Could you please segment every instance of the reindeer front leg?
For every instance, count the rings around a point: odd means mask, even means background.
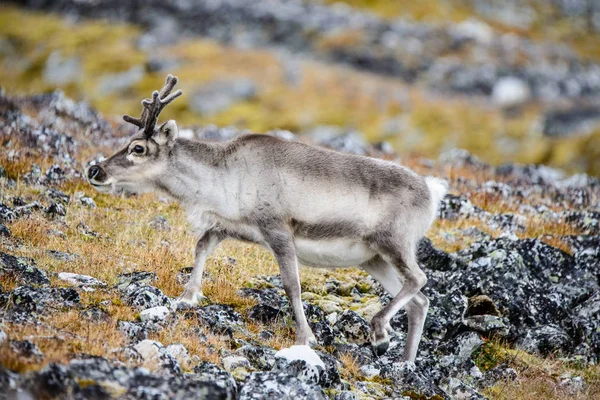
[[[180,303],[192,305],[200,304],[205,298],[202,292],[202,279],[204,267],[207,259],[210,254],[214,249],[225,237],[220,232],[212,231],[206,231],[201,237],[196,244],[195,253],[195,263],[189,280],[185,287],[183,294],[175,301],[175,306]]]
[[[263,231],[264,238],[276,257],[280,270],[281,277],[284,288],[292,306],[296,323],[296,344],[313,346],[316,345],[316,339],[306,319],[301,298],[301,287],[300,283],[297,259],[292,235],[283,227],[276,228]]]

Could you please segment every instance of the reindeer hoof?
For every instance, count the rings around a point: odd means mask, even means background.
[[[182,295],[172,302],[172,306],[173,310],[184,309],[188,309],[196,306],[210,303],[209,299],[198,292],[194,293],[188,293],[186,290]]]
[[[373,353],[378,357],[383,355],[388,350],[389,346],[389,339],[385,341],[377,344],[372,344]]]
[[[389,346],[389,335],[388,330],[389,324],[379,324],[377,320],[373,320],[371,323],[371,343],[373,351],[376,356],[381,356],[388,350]]]

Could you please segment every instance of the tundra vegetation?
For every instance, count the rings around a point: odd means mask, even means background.
[[[593,124],[574,136],[549,137],[536,125],[547,106],[534,100],[514,110],[501,110],[480,97],[441,95],[423,86],[316,59],[291,60],[264,49],[245,49],[191,36],[149,51],[139,44],[149,37],[146,29],[124,23],[66,18],[4,6],[0,10],[0,146],[0,387],[27,391],[38,397],[62,398],[157,397],[253,398],[267,385],[279,396],[304,396],[312,398],[395,398],[590,399],[600,397],[599,338],[600,180],[530,163],[537,162],[598,174],[598,131]],[[242,95],[222,109],[194,111],[188,92],[162,118],[177,118],[182,133],[197,139],[225,140],[249,130],[324,144],[335,149],[397,160],[421,174],[441,176],[450,181],[450,193],[444,201],[439,217],[419,246],[419,261],[430,279],[425,290],[431,306],[416,367],[399,364],[405,339],[406,317],[402,310],[394,320],[390,349],[384,357],[375,358],[368,342],[368,319],[390,300],[376,283],[358,269],[301,270],[304,307],[326,370],[274,358],[274,352],[293,345],[295,326],[273,256],[258,247],[233,241],[223,242],[207,261],[203,290],[210,303],[174,313],[162,313],[181,292],[192,266],[195,238],[178,204],[156,195],[99,194],[81,176],[88,160],[110,155],[126,143],[132,129],[119,121],[121,113],[139,113],[139,98],[146,96],[165,75],[155,64],[174,62],[168,66],[185,82],[197,82],[201,99],[235,75]],[[57,84],[47,62],[52,55],[64,68],[72,58],[76,78]],[[352,134],[324,138],[313,131],[322,125],[343,127],[335,132],[361,131],[373,145]],[[580,57],[596,36],[577,38],[565,23],[563,31]],[[319,48],[356,43],[356,32],[322,40]],[[522,28],[510,30],[539,41],[545,26],[533,25],[530,34]],[[125,71],[133,71],[122,87],[115,89],[106,83]],[[348,2],[378,10],[384,2]],[[507,153],[497,142],[506,136],[513,145]],[[415,19],[437,13],[413,8]],[[418,2],[438,10],[436,1]],[[465,147],[478,156],[449,148]],[[42,93],[59,86],[66,92]],[[454,22],[462,21],[462,14],[452,13]],[[85,96],[91,104],[70,100]],[[386,139],[393,149],[376,142]]]

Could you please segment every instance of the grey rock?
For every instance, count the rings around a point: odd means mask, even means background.
[[[10,298],[12,307],[30,312],[44,312],[52,308],[72,308],[80,302],[80,297],[77,291],[71,288],[36,288],[29,286],[18,286],[11,294]]]
[[[28,360],[32,360],[38,362],[44,359],[44,355],[40,350],[33,342],[26,340],[10,340],[9,343],[9,348],[15,353],[24,359]]]
[[[56,259],[65,262],[72,262],[78,259],[80,255],[68,253],[56,250],[47,250],[47,254]]]
[[[129,70],[112,74],[108,74],[100,78],[98,85],[98,89],[101,94],[105,96],[111,94],[126,90],[126,89],[130,88],[144,78],[145,74],[144,68],[141,66],[132,66]]]
[[[126,303],[137,308],[137,309],[142,310],[154,307],[171,305],[168,297],[163,294],[161,290],[153,286],[137,283],[132,283],[123,292],[124,299]]]
[[[146,365],[159,367],[161,372],[172,375],[180,375],[182,372],[180,364],[161,343],[146,339],[134,345],[133,348],[140,354]]]
[[[21,257],[15,257],[6,253],[0,252],[0,275],[9,275],[14,279],[23,284],[46,285],[50,284],[50,281],[44,271],[36,267],[35,260]]]
[[[253,372],[246,380],[240,392],[239,400],[273,398],[277,398],[289,400],[296,399],[305,399],[326,400],[327,397],[319,385],[308,383],[294,376],[284,372]]]
[[[145,326],[134,322],[126,321],[118,321],[117,326],[118,329],[126,335],[132,343],[136,343],[147,338],[148,332]]]
[[[5,223],[10,222],[16,219],[18,217],[17,216],[14,210],[10,207],[4,204],[0,203],[0,223]]]
[[[234,331],[242,328],[244,325],[243,319],[239,313],[235,311],[229,306],[221,304],[215,304],[202,307],[196,310],[197,318],[204,324],[214,333],[232,336]]]
[[[46,214],[47,214],[51,217],[61,217],[66,216],[67,211],[66,210],[65,206],[60,203],[55,202],[51,202],[49,206],[45,209]]]
[[[252,367],[258,370],[266,371],[272,369],[275,364],[275,350],[271,348],[265,346],[261,346],[245,345],[235,351],[235,353],[243,356],[248,359]]]
[[[80,80],[82,75],[82,70],[80,61],[78,57],[69,57],[65,58],[59,51],[53,51],[46,61],[43,72],[43,77],[46,82],[52,85],[62,86]]]
[[[549,137],[570,137],[578,135],[585,135],[594,131],[600,123],[600,109],[596,108],[586,108],[578,107],[571,110],[549,112],[544,116],[543,125],[543,134]]]
[[[368,323],[362,317],[352,310],[345,310],[339,317],[335,325],[335,326],[346,338],[350,342],[360,344],[365,343],[369,341],[370,328]]]
[[[80,387],[70,375],[67,367],[54,363],[50,363],[38,372],[31,375],[21,384],[21,390],[28,394],[34,398],[75,398],[76,393],[80,392]]]
[[[72,273],[62,272],[58,274],[59,279],[70,283],[76,286],[84,288],[86,290],[92,290],[97,287],[106,287],[105,283],[93,277],[86,275],[76,274]]]
[[[90,307],[80,312],[81,317],[93,323],[100,323],[105,322],[110,320],[110,314],[101,307]]]
[[[219,80],[211,82],[195,90],[192,94],[190,100],[190,108],[194,111],[206,115],[214,114],[227,109],[237,102],[251,99],[257,95],[257,86],[252,80],[240,78],[229,80]]]
[[[238,387],[236,381],[231,375],[214,364],[207,361],[203,361],[198,365],[194,367],[194,372],[193,379],[206,382],[212,382],[220,388],[227,394],[227,398],[237,398]]]

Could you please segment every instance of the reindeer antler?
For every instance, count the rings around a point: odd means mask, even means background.
[[[142,114],[140,118],[135,118],[124,114],[123,119],[127,122],[137,126],[139,128],[144,130],[146,137],[150,137],[154,132],[158,117],[164,108],[175,99],[181,95],[183,91],[179,90],[171,94],[172,90],[179,80],[175,77],[169,74],[163,87],[160,91],[153,91],[151,99],[145,99],[142,101],[143,109]]]

